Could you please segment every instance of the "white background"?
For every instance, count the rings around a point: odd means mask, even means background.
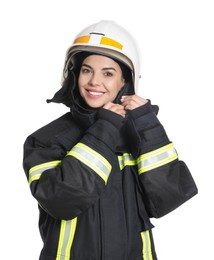
[[[22,167],[23,142],[29,134],[50,121],[68,111],[64,105],[46,104],[46,98],[51,98],[60,87],[61,74],[66,51],[76,34],[85,27],[102,19],[112,19],[128,29],[138,41],[142,54],[142,75],[139,94],[149,99],[160,107],[159,118],[165,127],[170,138],[174,142],[181,159],[187,163],[199,188],[199,194],[191,200],[172,213],[160,219],[153,220],[157,254],[160,260],[201,260],[214,259],[213,252],[214,215],[213,210],[213,179],[214,172],[213,161],[213,95],[212,90],[214,86],[214,10],[211,0],[181,0],[177,1],[167,0],[141,0],[121,1],[110,0],[106,1],[94,0],[85,1],[23,0],[15,1],[5,0],[0,3],[0,84],[1,140],[0,144],[1,172],[0,202],[1,208],[0,220],[1,246],[1,258],[8,259],[37,260],[42,245],[38,229],[38,215],[37,204],[31,195]]]

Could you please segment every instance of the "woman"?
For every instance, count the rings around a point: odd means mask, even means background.
[[[168,138],[163,127],[157,118],[158,107],[151,105],[150,101],[137,95],[136,90],[139,77],[139,69],[138,52],[132,36],[123,28],[111,21],[102,21],[86,28],[77,36],[67,53],[63,75],[62,87],[49,102],[63,103],[70,108],[69,112],[30,135],[26,140],[24,146],[24,167],[29,183],[32,194],[38,202],[40,213],[39,227],[44,244],[39,260],[128,260],[157,259],[153,242],[152,231],[153,226],[150,221],[150,217],[160,217],[168,213],[179,205],[179,197],[181,190],[174,192],[176,186],[171,188],[154,185],[152,179],[156,183],[160,180],[167,182],[167,175],[176,176],[184,174],[189,174],[188,184],[193,182],[185,164],[179,160],[175,149],[172,143]],[[191,196],[198,192],[193,189]]]

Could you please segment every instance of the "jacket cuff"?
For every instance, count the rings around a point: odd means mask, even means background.
[[[102,143],[104,143],[111,151],[115,152],[118,141],[120,138],[120,129],[119,129],[109,122],[105,120],[101,119],[98,119],[95,124],[94,124],[88,129],[87,129],[86,133],[94,137],[93,138],[90,143],[92,144],[96,143],[96,145],[98,145],[101,150],[102,148]],[[97,144],[100,143],[100,145]]]
[[[117,128],[121,128],[122,124],[123,126],[124,119],[123,117],[109,110],[102,108],[98,111],[97,116],[98,117],[96,118],[105,120],[107,121],[114,125]]]
[[[156,105],[151,105],[151,101],[149,99],[148,102],[146,104],[139,107],[135,109],[129,111],[129,115],[134,119],[136,119],[151,112],[154,112],[157,116],[159,109],[160,108]]]
[[[158,110],[158,106],[155,106],[151,105],[150,99],[146,104],[135,109],[130,111],[129,112],[130,119],[132,120],[135,127],[138,132],[140,132],[143,130],[151,129],[152,128],[160,124],[160,123],[157,117]]]

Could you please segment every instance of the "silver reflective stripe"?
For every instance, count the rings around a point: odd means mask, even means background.
[[[124,167],[128,166],[132,166],[137,164],[136,160],[134,160],[133,156],[129,153],[124,153],[123,155],[119,156],[118,155],[118,160],[120,168],[121,171]]]
[[[38,180],[39,180],[43,172],[49,169],[54,168],[60,164],[61,162],[61,160],[56,160],[58,161],[45,162],[47,163],[40,164],[31,168],[29,172],[29,183],[30,185],[33,181]]]
[[[111,171],[112,166],[110,164],[104,157],[86,145],[82,143],[79,143],[73,147],[71,151],[69,151],[67,155],[75,157],[77,159],[88,166],[89,167],[94,171],[107,183],[108,178]]]
[[[151,243],[150,234],[148,230],[147,230],[143,232],[141,232],[141,235],[143,246],[142,250],[143,260],[153,260],[152,252],[151,247]]]
[[[178,157],[177,153],[173,145],[174,144],[169,144],[151,152],[141,155],[138,159],[138,169],[139,174],[157,168],[170,162],[177,159]]]
[[[77,218],[74,218],[74,219],[66,221],[67,220],[61,220],[60,234],[59,237],[58,247],[56,260],[69,260],[74,237],[76,229],[77,222]]]

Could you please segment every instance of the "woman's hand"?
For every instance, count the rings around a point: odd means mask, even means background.
[[[146,104],[148,101],[148,100],[143,98],[136,95],[132,95],[128,96],[122,96],[121,100],[121,104],[124,108],[126,110],[132,110]]]
[[[103,108],[111,111],[117,114],[123,116],[121,117],[125,117],[126,113],[125,109],[123,105],[117,104],[110,102],[109,102],[104,106],[103,107]]]

